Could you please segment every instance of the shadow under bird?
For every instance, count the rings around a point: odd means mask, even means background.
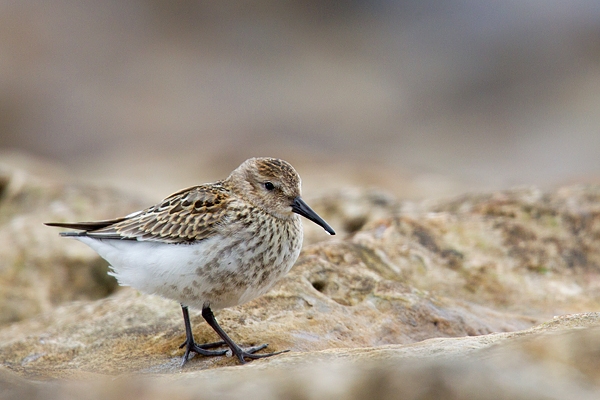
[[[102,221],[73,223],[53,222],[45,225],[79,230],[82,232],[62,232],[61,236],[74,238],[88,245],[110,263],[112,276],[116,277],[120,285],[133,287],[143,292],[175,300],[181,304],[187,338],[180,348],[186,347],[181,366],[185,365],[191,352],[207,356],[225,355],[228,350],[216,349],[227,345],[242,364],[248,359],[262,358],[282,353],[255,354],[267,344],[243,349],[233,341],[218,324],[212,311],[245,303],[265,293],[283,276],[289,271],[299,256],[303,239],[301,215],[324,228],[329,234],[334,235],[334,230],[304,202],[301,196],[301,180],[294,168],[283,160],[272,158],[251,158],[240,165],[224,180],[185,189],[171,195],[156,205],[121,218]],[[194,340],[189,317],[188,306],[201,309],[203,317],[223,341],[198,345]]]

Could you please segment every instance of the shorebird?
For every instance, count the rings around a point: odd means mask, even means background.
[[[111,265],[111,273],[121,285],[133,287],[145,293],[158,295],[178,301],[182,308],[187,340],[179,348],[186,347],[181,366],[185,365],[191,352],[207,356],[226,355],[227,349],[210,350],[227,345],[241,363],[254,359],[272,356],[283,352],[255,354],[268,345],[264,344],[244,349],[236,344],[217,323],[212,311],[245,303],[265,293],[283,276],[289,271],[299,256],[303,239],[301,215],[322,227],[333,236],[335,231],[301,199],[301,179],[293,167],[283,160],[272,158],[251,158],[240,165],[224,180],[192,187],[174,193],[156,205],[120,218],[102,221],[73,223],[53,222],[45,225],[79,230],[79,232],[62,232],[61,236],[74,238],[88,245]],[[223,341],[198,345],[194,340],[189,315],[188,306],[201,309],[203,317]]]

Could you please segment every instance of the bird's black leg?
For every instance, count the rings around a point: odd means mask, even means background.
[[[206,307],[202,309],[202,315],[207,322],[226,343],[230,348],[232,352],[236,355],[242,364],[246,363],[245,358],[253,359],[264,358],[290,351],[286,350],[272,353],[260,354],[254,354],[254,353],[267,347],[267,344],[256,346],[249,348],[243,349],[234,342],[223,330],[218,324],[210,307]]]
[[[205,350],[207,349],[221,346],[227,344],[222,341],[218,342],[205,344],[201,345],[197,345],[194,340],[189,317],[188,306],[181,305],[183,314],[186,333],[186,340],[179,348],[187,347],[186,348],[182,361],[181,366],[182,368],[188,360],[190,352],[194,352],[201,355],[208,356],[215,356],[224,355],[228,350],[221,350],[215,351]]]

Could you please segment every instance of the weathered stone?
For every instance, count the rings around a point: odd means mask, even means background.
[[[544,318],[567,313],[600,309],[600,186],[573,186],[545,194],[535,189],[511,190],[492,194],[466,195],[454,200],[423,203],[415,209],[414,204],[395,216],[371,222],[348,241],[372,250],[379,264],[401,275],[407,285],[441,295],[460,299],[491,307],[499,311],[507,311]]]
[[[20,320],[0,329],[0,398],[196,398],[375,398],[572,398],[591,399],[599,396],[600,315],[593,313],[550,318],[554,315],[599,309],[600,300],[600,187],[573,186],[546,193],[531,189],[467,195],[446,201],[401,202],[388,195],[370,190],[348,189],[308,201],[340,234],[329,238],[320,229],[307,224],[306,246],[294,268],[271,292],[247,304],[218,312],[217,317],[224,329],[243,346],[267,342],[271,350],[291,349],[289,353],[239,366],[233,357],[193,358],[182,371],[179,366],[184,335],[180,306],[175,302],[142,294],[127,288],[115,291],[115,282],[106,276],[106,264],[83,244],[59,238],[56,231],[41,224],[49,220],[87,220],[120,216],[148,204],[111,190],[57,183],[12,169],[0,175],[0,324]],[[196,309],[191,318],[198,343],[217,340]],[[533,324],[551,320],[528,330]]]
[[[307,399],[417,399],[482,399],[499,398],[522,399],[596,399],[600,394],[599,358],[600,348],[600,315],[596,313],[563,317],[525,331],[458,338],[432,339],[409,345],[389,345],[372,348],[332,349],[315,352],[290,353],[240,366],[203,370],[186,369],[181,373],[161,373],[151,368],[136,374],[127,374],[116,377],[89,373],[81,369],[72,369],[69,380],[48,383],[26,380],[5,368],[0,368],[0,398],[5,399],[42,398],[51,400],[69,398],[104,399],[133,398],[156,399],[280,399],[288,398]]]

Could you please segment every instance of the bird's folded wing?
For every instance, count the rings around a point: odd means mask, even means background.
[[[218,233],[219,227],[225,225],[232,211],[227,205],[233,201],[228,192],[222,186],[213,184],[197,186],[180,191],[166,198],[159,204],[126,217],[108,221],[104,221],[77,223],[51,223],[46,225],[85,230],[75,234],[98,238],[112,239],[153,240],[169,243],[183,243],[196,241],[208,238]]]

